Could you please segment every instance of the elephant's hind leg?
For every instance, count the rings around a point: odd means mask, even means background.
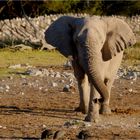
[[[123,52],[120,53],[116,56],[111,59],[107,69],[106,69],[104,77],[105,77],[104,80],[104,82],[107,87],[109,93],[109,97],[106,102],[101,105],[100,113],[103,114],[110,114],[111,112],[111,110],[109,106],[110,98],[111,88],[113,83],[118,69],[121,63],[122,58],[123,54]]]
[[[90,93],[90,88],[88,80],[88,77],[77,62],[74,61],[73,64],[74,72],[75,76],[77,79],[78,83],[78,87],[79,91],[80,99],[79,107],[76,108],[75,111],[81,112],[85,114],[89,113],[88,112],[89,103]]]

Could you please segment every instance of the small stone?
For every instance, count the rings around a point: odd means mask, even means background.
[[[136,72],[133,72],[133,79],[134,81],[137,80],[137,76],[138,77]]]
[[[69,85],[65,85],[63,89],[63,92],[69,92],[70,90],[70,86]]]
[[[39,87],[39,90],[42,90],[43,88],[44,87]]]
[[[76,90],[76,88],[72,85],[70,85],[70,91],[75,92]]]
[[[60,82],[64,83],[66,81],[62,80]]]
[[[53,82],[52,85],[53,87],[57,87],[58,86],[57,83]]]
[[[35,76],[43,76],[42,71],[35,69],[30,69],[25,72],[26,75]]]
[[[0,129],[4,127],[0,125]]]
[[[44,123],[42,127],[45,128],[47,127]]]
[[[24,92],[20,92],[21,95],[24,95]]]
[[[4,88],[2,87],[0,87],[0,92],[4,92]]]
[[[50,73],[53,73],[54,75],[54,72],[51,68]]]
[[[91,123],[92,122],[84,122],[84,126],[87,127],[93,126],[91,124]]]
[[[61,74],[62,77],[67,78],[64,74]]]
[[[7,85],[5,85],[6,90],[7,89],[9,89],[11,88]]]
[[[61,78],[61,76],[59,72],[58,71],[55,75],[56,78]]]
[[[9,89],[4,90],[7,92],[9,92]]]
[[[78,135],[77,137],[80,139],[84,140],[88,138],[89,136],[89,132],[86,130],[82,130]]]
[[[138,122],[137,125],[140,129],[140,122]]]
[[[13,77],[12,76],[8,76],[9,79],[12,80],[13,80]]]
[[[21,64],[15,64],[17,65],[12,65],[8,67],[11,69],[16,69],[21,68]]]
[[[36,71],[37,72],[33,75],[36,76],[42,76],[42,72],[40,70]]]
[[[66,67],[72,67],[71,61],[68,60],[64,65]]]
[[[127,90],[131,93],[132,91],[133,93],[133,89],[132,89]]]
[[[46,69],[42,69],[41,71],[43,75],[49,76],[49,71]]]
[[[53,74],[51,74],[50,77],[54,78],[56,76]]]
[[[4,126],[3,129],[6,129],[8,127]]]
[[[69,80],[70,84],[73,84],[74,82],[73,78],[70,78]]]
[[[49,90],[47,89],[43,90],[46,92]]]
[[[52,139],[54,134],[54,132],[52,130],[48,129],[49,130],[44,130],[41,135],[41,139]]]
[[[29,85],[27,82],[23,82],[22,85],[25,86]]]
[[[21,78],[26,78],[26,76],[24,75],[20,75]]]

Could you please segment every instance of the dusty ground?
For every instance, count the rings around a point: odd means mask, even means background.
[[[64,130],[66,133],[63,139],[64,140],[68,139],[73,140],[77,140],[76,135],[82,130],[88,130],[91,140],[101,140],[99,139],[108,140],[118,140],[122,139],[127,140],[127,139],[134,140],[134,139],[139,140],[140,138],[140,77],[136,81],[130,80],[120,79],[116,79],[116,80],[112,89],[111,100],[111,104],[112,114],[109,116],[100,116],[100,121],[96,124],[87,124],[82,121],[85,116],[81,113],[74,112],[74,108],[78,106],[79,100],[77,86],[69,92],[63,92],[63,86],[67,83],[67,79],[60,78],[42,77],[23,77],[16,75],[12,78],[8,77],[0,79],[0,84],[6,84],[11,88],[6,92],[1,92],[0,95],[0,139],[39,139],[43,130],[47,129],[58,130]],[[52,80],[58,83],[58,86],[54,87],[50,84]],[[64,71],[63,67],[56,70],[59,71]],[[70,72],[73,70],[65,70]],[[63,79],[63,82],[59,82]],[[77,122],[73,121],[77,120]]]

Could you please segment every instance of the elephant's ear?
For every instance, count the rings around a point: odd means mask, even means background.
[[[76,18],[68,16],[64,16],[57,19],[57,20],[53,22],[45,32],[45,39],[48,44],[50,44],[58,49],[58,51],[60,51],[63,55],[67,57],[72,55],[73,36],[72,33],[72,27],[74,23],[75,19]]]
[[[134,34],[131,29],[128,25],[128,24],[121,20],[116,18],[109,18],[105,21],[107,21],[107,31],[106,40],[103,46],[102,51],[103,60],[106,61],[112,58],[112,57],[118,55],[116,54],[122,51],[126,48],[130,46],[133,46],[136,42],[136,40]]]

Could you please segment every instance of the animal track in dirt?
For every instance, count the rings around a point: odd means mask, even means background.
[[[138,110],[130,108],[126,109],[116,108],[112,110],[113,113],[118,114],[133,114],[140,113],[140,110]]]

